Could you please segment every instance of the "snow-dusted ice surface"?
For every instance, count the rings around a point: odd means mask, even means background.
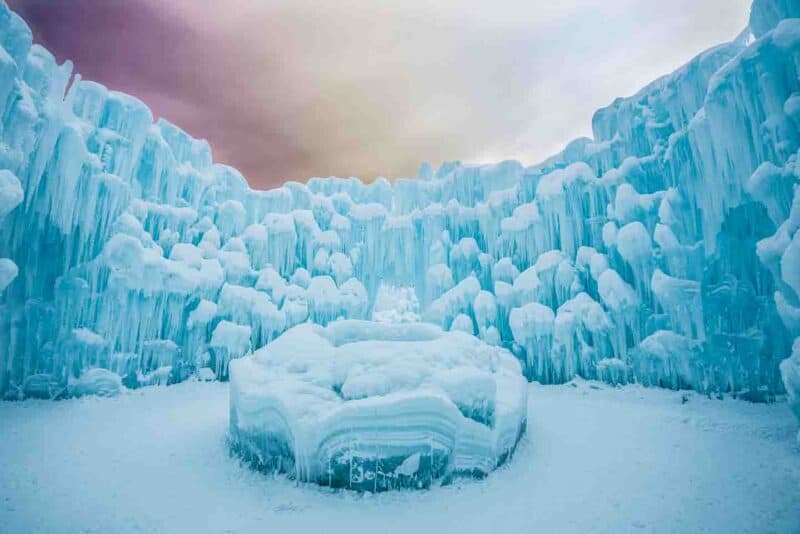
[[[483,477],[510,458],[526,428],[527,386],[518,361],[507,350],[486,344],[468,333],[444,332],[434,325],[420,323],[392,324],[352,320],[331,322],[326,328],[309,322],[292,328],[255,354],[231,362],[230,434],[232,450],[262,471],[287,473],[298,480],[351,489],[377,491],[403,487],[420,488],[458,476]]]
[[[413,287],[394,287],[385,285],[381,285],[379,290],[373,307],[371,319],[376,322],[397,323],[401,323],[416,322],[420,321],[419,310],[419,303]]]
[[[421,492],[399,491],[374,494],[332,490],[255,472],[227,454],[228,385],[224,383],[186,383],[166,388],[145,388],[110,399],[88,397],[57,402],[33,400],[0,405],[0,531],[12,533],[134,532],[263,533],[344,532],[427,533],[612,533],[647,532],[794,533],[800,523],[800,458],[794,438],[795,425],[785,404],[754,404],[730,399],[712,400],[697,394],[627,386],[618,390],[599,383],[559,386],[529,386],[529,428],[512,461],[482,481],[457,480],[454,484]]]

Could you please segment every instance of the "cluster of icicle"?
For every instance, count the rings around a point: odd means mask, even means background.
[[[163,120],[154,121],[149,109],[136,99],[72,75],[69,61],[59,66],[47,49],[33,43],[26,23],[0,4],[0,258],[0,394],[7,398],[62,395],[90,369],[108,369],[129,387],[179,381],[193,375],[225,379],[229,361],[257,349],[297,323],[369,318],[380,284],[414,288],[425,320],[513,350],[529,379],[557,383],[577,376],[770,398],[785,389],[797,399],[800,353],[787,360],[800,330],[800,76],[800,15],[796,2],[756,0],[748,29],[737,39],[704,52],[679,69],[594,114],[593,137],[572,141],[563,152],[531,168],[512,160],[492,165],[444,164],[436,171],[424,163],[417,178],[365,183],[353,178],[317,178],[267,191],[252,191],[237,170],[212,162],[210,147]]]

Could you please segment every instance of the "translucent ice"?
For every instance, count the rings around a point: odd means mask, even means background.
[[[324,328],[313,324],[297,326],[251,356],[231,362],[231,437],[233,449],[261,470],[288,473],[299,480],[360,490],[379,491],[400,487],[420,488],[457,476],[484,476],[509,458],[526,427],[527,391],[517,360],[504,349],[492,347],[463,332],[445,332],[430,324],[386,324],[358,321],[337,321]]]

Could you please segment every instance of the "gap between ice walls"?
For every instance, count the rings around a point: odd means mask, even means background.
[[[226,379],[228,362],[259,347],[304,320],[325,324],[338,318],[368,318],[381,283],[415,288],[423,319],[447,329],[462,329],[515,352],[529,379],[555,384],[576,377],[730,393],[767,401],[785,390],[796,400],[800,371],[800,344],[792,341],[800,335],[800,171],[800,18],[800,5],[792,0],[755,1],[748,29],[735,40],[707,50],[676,71],[594,113],[592,139],[578,139],[540,165],[525,167],[514,161],[478,166],[447,162],[436,171],[424,163],[417,179],[363,183],[353,178],[317,178],[267,191],[253,191],[236,169],[213,163],[209,146],[152,114],[141,101],[72,75],[70,61],[58,66],[50,52],[35,43],[25,22],[0,2],[0,322],[0,397],[58,397],[86,390],[178,382],[192,376]]]

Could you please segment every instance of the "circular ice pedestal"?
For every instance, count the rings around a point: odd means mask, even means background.
[[[483,477],[510,458],[526,427],[527,386],[518,361],[508,352],[462,332],[447,332],[428,324],[385,324],[351,320],[337,321],[325,327],[309,323],[296,326],[253,355],[231,362],[230,438],[232,450],[261,471],[286,473],[298,480],[364,491],[381,491],[399,487],[422,488],[460,476]]]

